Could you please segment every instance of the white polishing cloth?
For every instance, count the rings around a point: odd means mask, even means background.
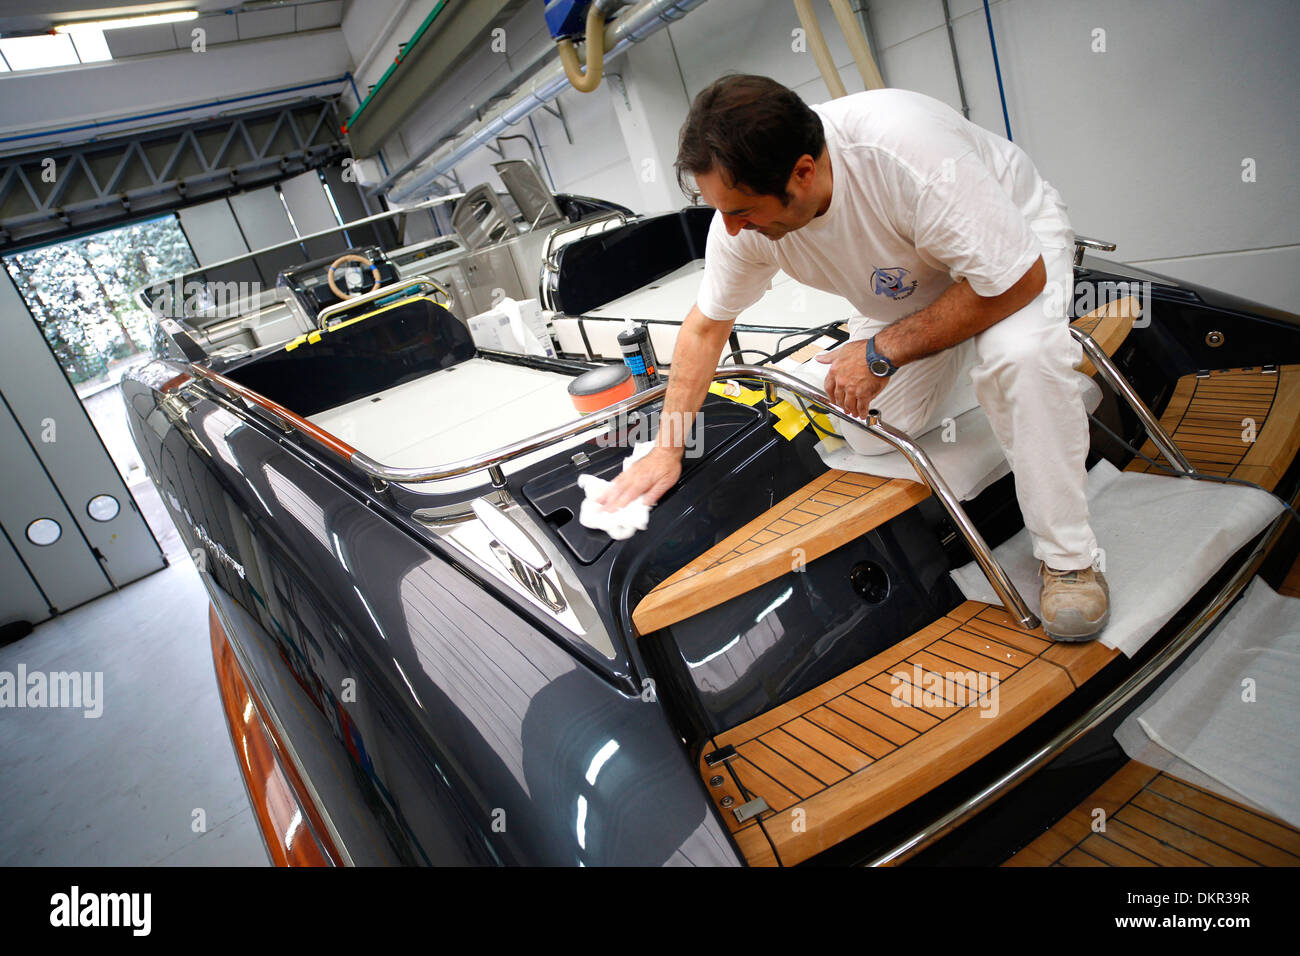
[[[1131,656],[1218,570],[1229,556],[1267,526],[1283,506],[1273,496],[1254,488],[1134,472],[1121,472],[1104,459],[1088,474],[1087,489],[1091,524],[1103,553],[1100,563],[1110,589],[1111,619],[1098,640]],[[1028,532],[1023,530],[993,551],[1031,609],[1038,614],[1040,584]],[[967,598],[1001,604],[975,561],[950,573]]]
[[[645,530],[648,525],[650,507],[640,498],[615,511],[606,511],[595,499],[613,483],[590,474],[580,474],[578,478],[579,487],[584,491],[585,496],[580,508],[579,521],[585,527],[604,531],[614,540],[621,540],[631,537],[636,531]],[[632,453],[622,462],[624,471],[655,448],[654,440],[635,444]]]
[[[1279,596],[1258,577],[1197,650],[1173,672],[1154,696],[1125,720],[1114,736],[1130,757],[1233,800],[1255,805],[1295,826],[1300,826],[1300,735],[1295,734],[1295,715],[1300,712],[1300,600]]]

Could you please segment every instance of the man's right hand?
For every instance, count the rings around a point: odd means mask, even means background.
[[[607,511],[614,511],[640,498],[648,505],[654,505],[664,493],[676,483],[682,472],[681,450],[661,447],[656,447],[620,475],[596,501]]]
[[[679,329],[674,350],[668,389],[660,419],[660,428],[668,430],[656,437],[657,445],[652,451],[621,474],[596,501],[607,511],[614,511],[641,498],[648,505],[653,505],[680,478],[687,431],[704,402],[719,357],[733,326],[732,321],[716,321],[707,317],[695,304]]]

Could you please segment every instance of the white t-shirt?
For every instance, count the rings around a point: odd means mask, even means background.
[[[775,241],[747,229],[730,237],[720,214],[714,214],[707,241],[704,273],[696,304],[711,319],[731,321],[761,297],[778,268],[806,285],[844,296],[863,316],[889,323],[929,305],[957,278],[964,278],[978,295],[995,297],[1015,285],[1046,247],[1060,248],[1073,240],[1058,194],[1039,176],[1028,156],[1016,145],[968,121],[941,101],[910,91],[889,89],[856,94],[812,107],[823,119],[833,178],[831,203],[824,214]]]

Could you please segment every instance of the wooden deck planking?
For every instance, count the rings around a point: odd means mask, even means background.
[[[710,740],[709,748],[735,747],[737,755],[725,763],[728,785],[709,788],[729,825],[737,832],[756,823],[739,824],[728,810],[760,796],[770,808],[757,819],[767,838],[760,844],[752,835],[741,847],[750,863],[794,865],[889,815],[987,754],[1055,706],[1118,652],[1095,645],[1054,645],[1039,632],[1013,631],[1004,612],[979,602],[968,602],[895,646],[814,689]],[[987,627],[1027,649],[984,639],[973,627]],[[957,644],[958,640],[1013,657],[989,657]],[[964,662],[945,656],[960,650],[970,655]],[[916,700],[911,697],[913,680],[919,680]],[[986,705],[982,708],[979,691],[987,689]],[[701,768],[707,777],[720,771]]]
[[[1005,866],[1089,865],[1126,865],[1163,866],[1300,866],[1300,831],[1283,822],[1135,761],[1129,761],[1070,813],[1005,862]],[[1095,830],[1104,821],[1104,832]]]
[[[1192,375],[1180,377],[1160,422],[1196,470],[1211,475],[1247,480],[1273,490],[1300,449],[1300,365],[1281,366],[1277,372],[1265,374],[1259,368],[1217,370],[1202,378]],[[1130,471],[1163,473],[1138,457],[1125,468]],[[1151,440],[1143,444],[1142,453],[1166,465]]]
[[[1102,349],[1107,355],[1113,355],[1131,331],[1138,313],[1139,304],[1134,297],[1128,296],[1106,304],[1073,321],[1071,325],[1088,334]],[[1095,367],[1086,357],[1076,368],[1090,377],[1098,373]]]
[[[831,469],[713,547],[652,589],[635,608],[632,617],[638,633],[648,634],[720,604],[822,556],[877,527],[929,496],[929,489],[918,482],[861,475]]]

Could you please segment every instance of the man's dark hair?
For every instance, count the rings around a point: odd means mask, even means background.
[[[786,188],[795,163],[804,153],[819,159],[825,144],[822,120],[794,92],[769,78],[756,75],[727,75],[713,83],[695,98],[680,136],[676,168],[679,187],[686,193],[685,175],[703,173],[716,168],[730,188],[745,187],[755,194],[777,196],[784,204],[790,201]]]

